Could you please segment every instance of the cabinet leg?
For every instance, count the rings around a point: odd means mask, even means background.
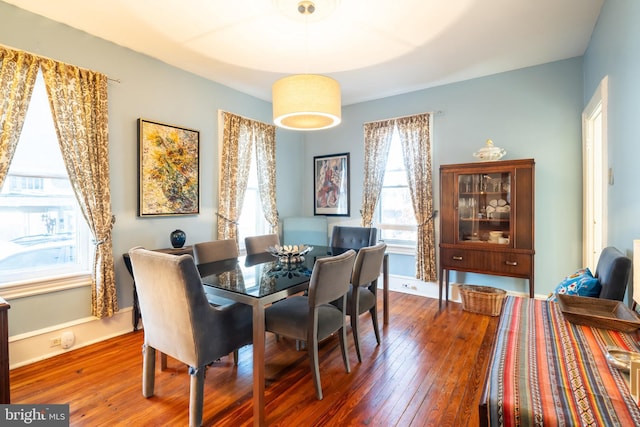
[[[442,302],[443,286],[445,290],[445,305],[448,304],[449,290],[449,271],[441,268],[439,276],[439,309],[443,308],[442,307]]]
[[[442,300],[443,282],[443,270],[444,269],[440,268],[439,277],[439,311],[442,307]]]
[[[445,293],[446,297],[445,299],[445,303],[448,304],[449,294],[449,271],[447,268],[445,275],[446,275],[445,280]]]

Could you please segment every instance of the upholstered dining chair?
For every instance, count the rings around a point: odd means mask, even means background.
[[[330,246],[334,249],[359,249],[366,246],[372,246],[376,244],[377,238],[377,229],[373,227],[334,226],[332,232],[330,242]]]
[[[282,336],[286,336],[299,341],[306,341],[313,379],[318,401],[323,399],[319,369],[318,352],[318,343],[338,332],[346,373],[350,372],[349,360],[347,354],[346,331],[346,295],[348,290],[356,252],[350,250],[340,255],[316,259],[310,280],[308,296],[296,296],[287,298],[266,308],[265,313],[265,329]],[[330,303],[337,299],[341,299],[343,303],[340,309]]]
[[[233,239],[221,239],[221,240],[201,242],[193,244],[193,254],[196,265],[236,258],[240,257],[237,242]],[[205,288],[205,294],[210,304],[217,306],[226,306],[242,304],[220,296],[207,293]],[[237,366],[239,359],[239,352],[237,348],[233,353],[234,363]]]
[[[386,247],[386,243],[380,243],[373,246],[364,247],[359,250],[356,256],[351,281],[351,286],[347,295],[347,313],[350,317],[350,321],[355,344],[358,361],[361,362],[359,319],[360,315],[369,311],[371,318],[376,339],[379,346],[380,342],[380,336],[377,315],[377,280],[381,273],[383,260]]]
[[[239,257],[238,245],[234,239],[221,239],[223,240],[207,241],[193,244],[193,254],[196,265]]]
[[[247,255],[253,255],[267,252],[269,247],[281,244],[280,243],[278,234],[268,234],[266,235],[251,236],[245,238],[245,246]]]
[[[156,349],[188,365],[190,378],[189,426],[200,426],[202,422],[204,382],[204,377],[206,366],[238,348],[252,342],[252,322],[251,307],[242,304],[222,307],[212,306],[206,299],[198,270],[191,255],[172,255],[146,250],[142,248],[134,248],[129,251],[138,293],[144,328],[142,387],[143,396],[148,398],[154,395],[155,373],[155,355]]]
[[[602,287],[598,298],[602,298],[622,301],[626,292],[632,267],[631,259],[625,255],[615,247],[611,246],[603,249],[599,257],[596,269],[595,276],[599,281]]]

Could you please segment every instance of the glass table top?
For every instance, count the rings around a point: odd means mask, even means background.
[[[283,291],[298,285],[308,282],[316,259],[341,253],[347,250],[322,246],[315,246],[310,252],[305,255],[302,262],[289,264],[279,261],[276,257],[269,253],[247,256],[198,265],[206,293],[208,287],[214,287],[251,297],[260,298]]]

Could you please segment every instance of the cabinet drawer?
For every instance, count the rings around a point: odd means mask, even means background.
[[[511,275],[528,277],[531,271],[531,259],[532,255],[519,253],[497,252],[457,249],[447,249],[441,248],[441,262],[443,268],[448,269],[466,271],[473,271],[482,273]]]
[[[480,268],[483,264],[481,257],[482,253],[474,251],[455,249],[445,249],[441,248],[441,263],[444,268],[458,269],[463,270]]]

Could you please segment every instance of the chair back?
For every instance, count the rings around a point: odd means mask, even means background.
[[[323,304],[327,304],[343,296],[348,292],[350,284],[350,280],[356,255],[354,250],[349,250],[339,255],[317,259],[314,265],[310,280],[309,289],[309,303],[310,307],[316,307]]]
[[[596,269],[595,276],[599,281],[602,287],[599,298],[623,301],[626,290],[631,270],[631,260],[615,247],[607,247],[601,252]]]
[[[206,333],[210,326],[210,311],[213,310],[206,298],[198,271],[191,255],[173,255],[137,248],[130,250],[130,255],[144,327],[145,343],[158,350],[191,366],[204,366],[205,350],[210,350],[211,345],[206,344]],[[221,353],[218,357],[227,353]]]
[[[238,258],[239,253],[236,241],[233,239],[224,239],[220,240],[197,243],[193,245],[193,254],[196,265],[229,259]]]
[[[245,246],[247,255],[252,255],[260,253],[265,253],[270,246],[280,245],[278,234],[269,234],[267,235],[251,236],[245,238]]]
[[[373,246],[360,248],[355,259],[351,282],[353,286],[366,286],[378,278],[381,273],[384,255],[387,245],[381,242]]]
[[[330,244],[331,248],[338,248],[359,249],[363,247],[375,245],[377,240],[377,229],[373,227],[362,227],[340,226],[334,226],[332,232]]]

